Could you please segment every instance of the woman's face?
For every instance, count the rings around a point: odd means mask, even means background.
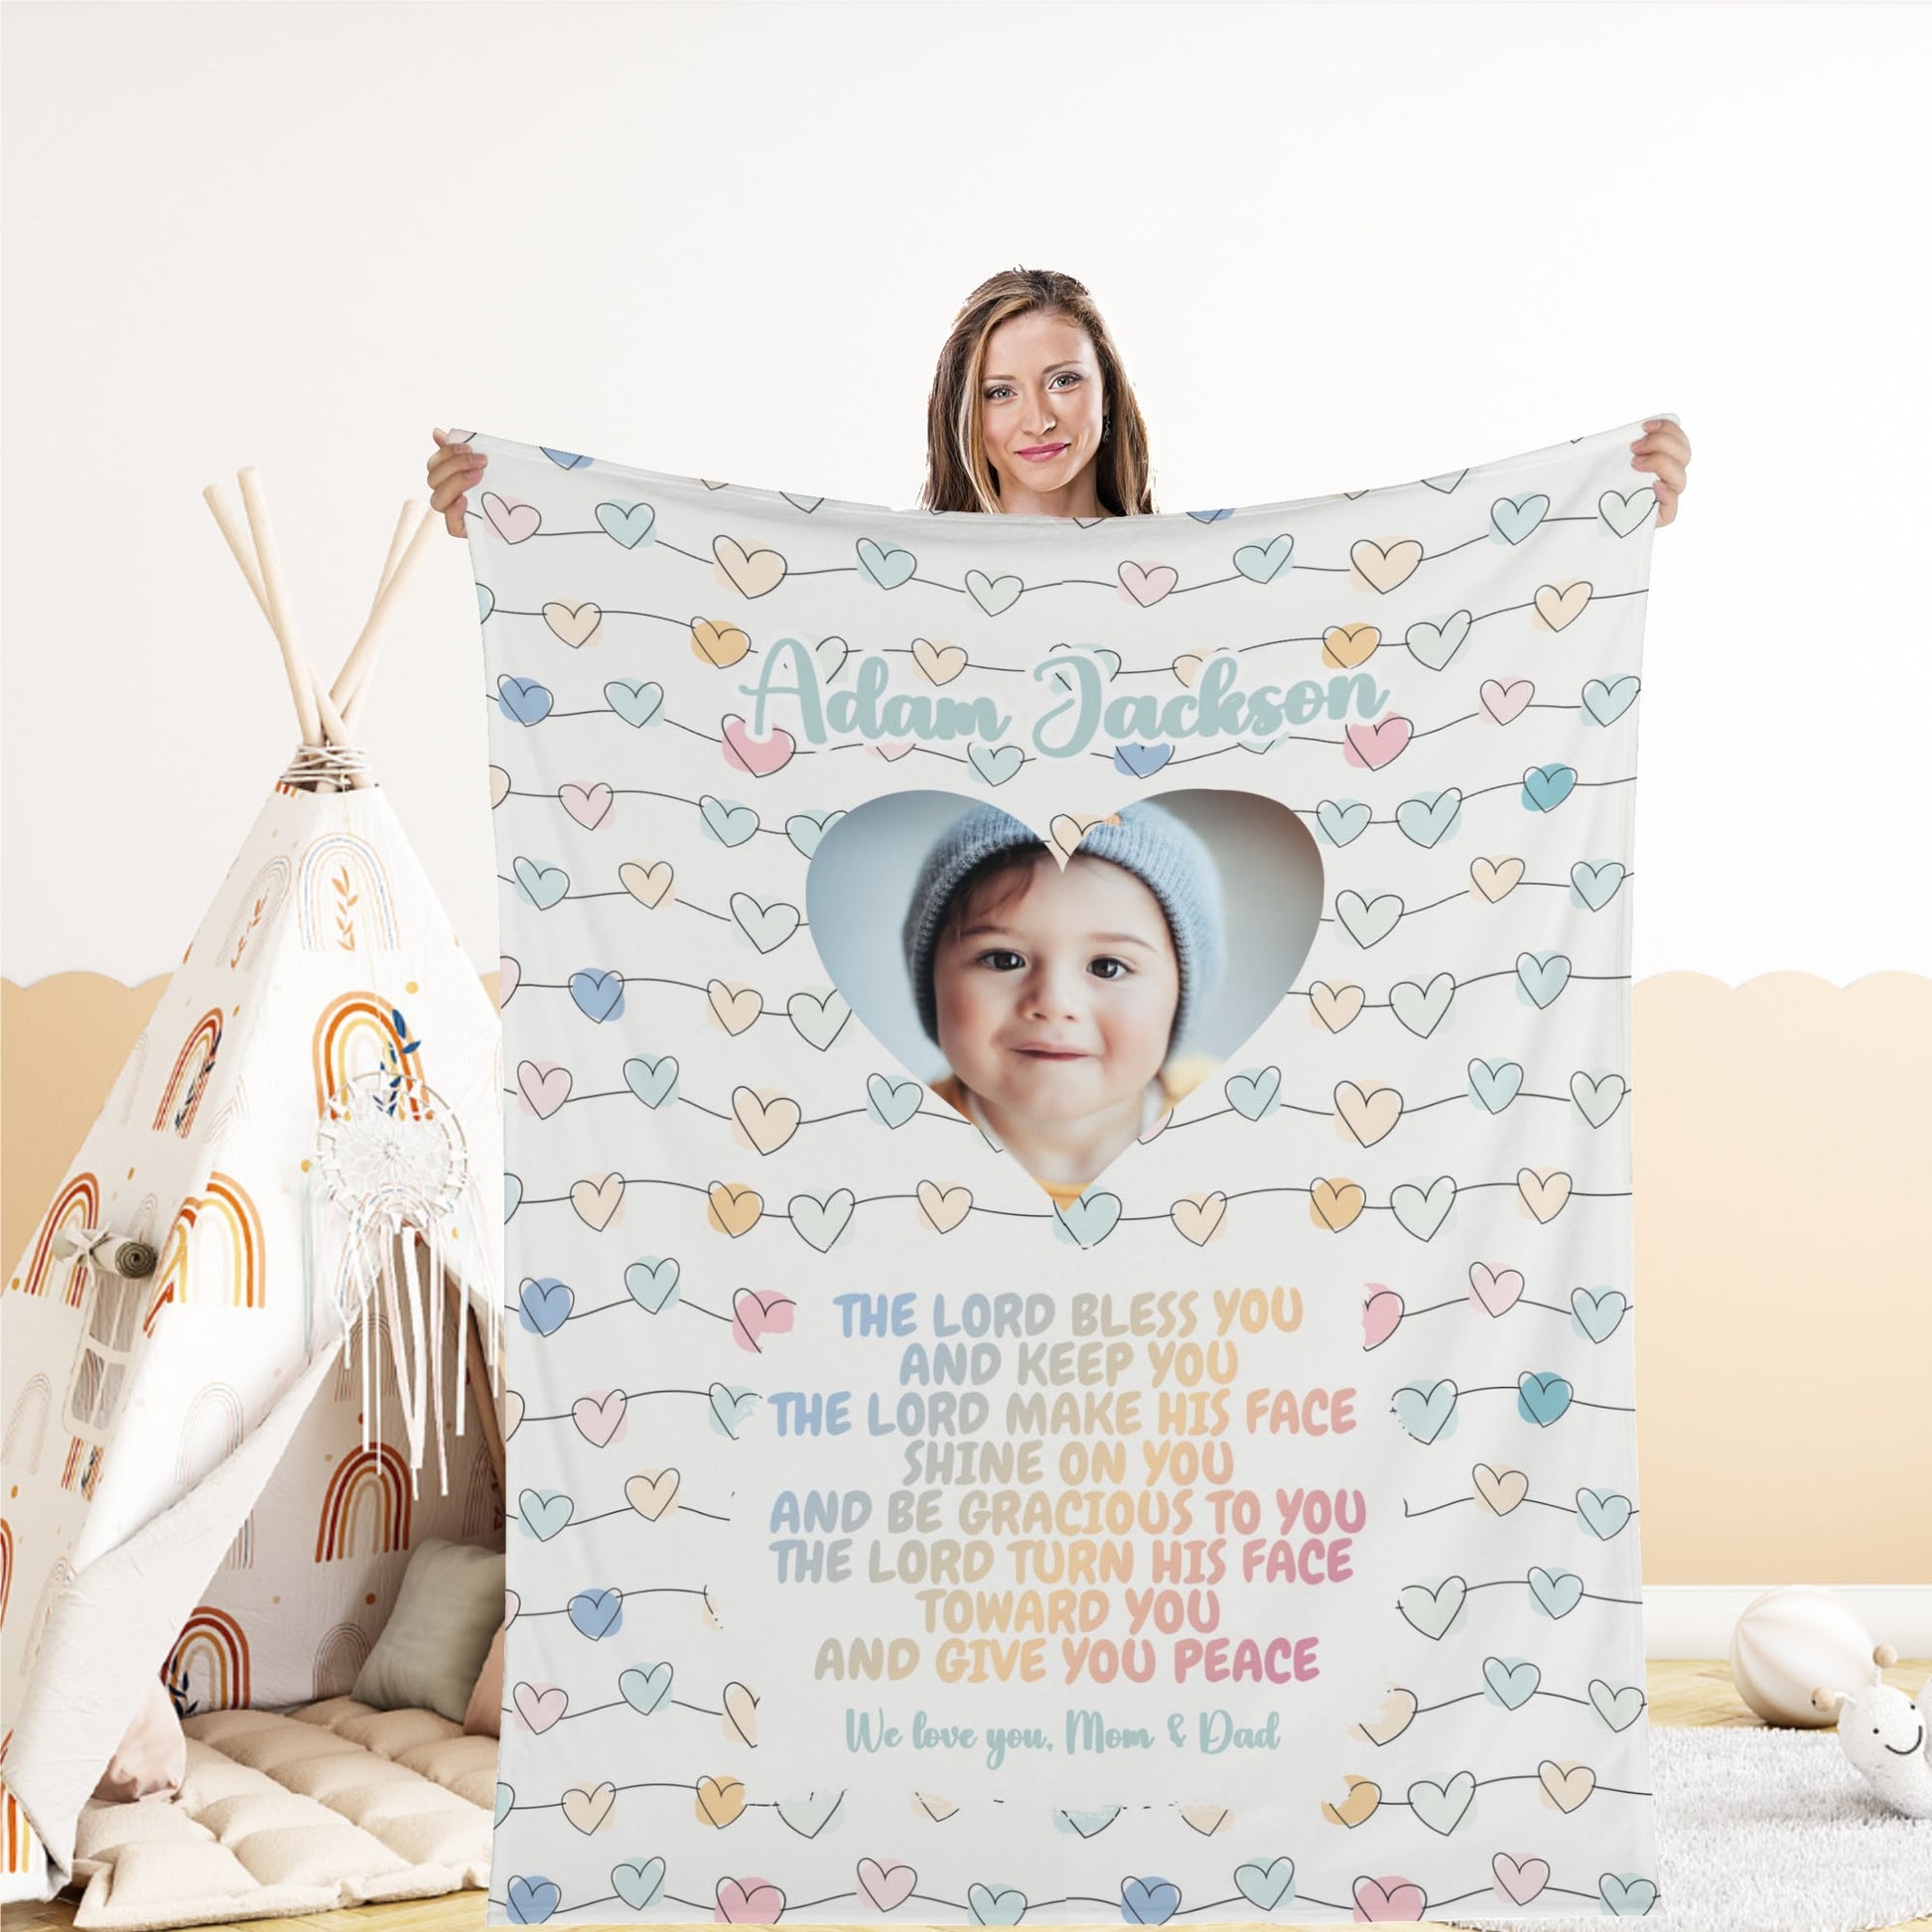
[[[1028,873],[997,875],[983,885],[941,934],[932,964],[939,1046],[965,1086],[1019,1122],[1062,1124],[1139,1101],[1167,1058],[1179,995],[1178,966],[1166,916],[1153,893],[1133,873],[1102,859],[1078,854],[1062,869],[1042,850]]]
[[[988,338],[981,386],[982,435],[986,457],[1002,480],[1003,497],[1014,491],[1042,496],[1063,490],[1091,465],[1099,449],[1105,409],[1103,383],[1091,340],[1082,328],[1062,316],[1034,312],[1003,321]]]

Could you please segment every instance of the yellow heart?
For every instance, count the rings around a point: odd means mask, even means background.
[[[1361,1014],[1365,1003],[1364,989],[1354,985],[1331,987],[1325,983],[1315,981],[1310,989],[1311,1013],[1332,1033],[1343,1031]]]
[[[1120,823],[1118,815],[1084,817],[1073,814],[1061,813],[1053,816],[1049,824],[1049,841],[1061,856],[1063,863],[1074,855],[1088,832],[1098,825]]]
[[[953,1801],[936,1795],[920,1793],[915,1791],[913,1795],[913,1807],[936,1822],[943,1822],[955,1814],[958,1808]]]
[[[647,1520],[656,1521],[675,1510],[675,1500],[680,1482],[680,1473],[675,1467],[658,1471],[645,1471],[631,1477],[625,1482],[624,1493],[630,1507]]]
[[[514,1436],[523,1419],[525,1407],[522,1395],[515,1390],[506,1388],[499,1399],[498,1407],[499,1425],[502,1436],[506,1442]]]
[[[1171,668],[1180,683],[1191,688],[1194,683],[1200,669],[1206,660],[1205,655],[1190,652],[1180,654],[1173,659]]]
[[[953,644],[936,643],[923,638],[915,638],[911,646],[913,661],[923,676],[934,685],[943,685],[958,677],[968,664],[968,654],[964,648]]]
[[[654,908],[665,901],[672,886],[675,872],[669,862],[660,860],[650,863],[627,861],[619,867],[620,881],[630,895],[647,908]]]
[[[759,1699],[744,1684],[735,1680],[725,1686],[723,1696],[723,1720],[727,1738],[755,1747],[757,1743],[757,1707]]]
[[[747,1232],[759,1222],[762,1212],[762,1197],[751,1187],[716,1181],[708,1188],[708,1219],[715,1230],[735,1238]]]
[[[1361,538],[1350,547],[1350,559],[1357,573],[1376,591],[1386,593],[1398,587],[1410,577],[1423,561],[1424,553],[1422,544],[1414,539],[1399,539],[1385,546],[1374,539]]]
[[[749,1087],[741,1086],[732,1091],[732,1113],[746,1140],[759,1154],[768,1156],[786,1144],[797,1130],[803,1116],[796,1101],[780,1095],[763,1096]]]
[[[615,1804],[616,1786],[606,1781],[590,1791],[577,1786],[565,1792],[562,1802],[562,1810],[567,1820],[584,1835],[592,1835],[606,1823]]]
[[[1497,1516],[1507,1515],[1520,1505],[1527,1495],[1528,1479],[1524,1472],[1514,1469],[1495,1470],[1486,1464],[1477,1464],[1473,1472],[1476,1497]]]
[[[1566,1173],[1557,1169],[1549,1172],[1524,1169],[1516,1176],[1518,1191],[1526,1206],[1539,1223],[1546,1224],[1562,1211],[1571,1194],[1573,1178]]]
[[[1196,1246],[1204,1245],[1221,1226],[1228,1205],[1226,1193],[1215,1191],[1200,1195],[1183,1197],[1171,1206],[1171,1220],[1180,1234]]]
[[[1395,1088],[1372,1083],[1365,1089],[1352,1082],[1343,1081],[1335,1088],[1333,1098],[1337,1119],[1358,1144],[1364,1147],[1372,1146],[1393,1131],[1404,1110],[1402,1097]]]
[[[1215,1805],[1188,1805],[1179,1808],[1179,1816],[1192,1828],[1204,1836],[1216,1835],[1232,1822],[1233,1814],[1227,1807]]]
[[[1586,1765],[1573,1763],[1565,1765],[1553,1760],[1543,1760],[1538,1766],[1538,1777],[1543,1788],[1560,1810],[1568,1814],[1580,1808],[1592,1794],[1596,1781],[1593,1771]]]
[[[584,1178],[574,1183],[570,1191],[571,1201],[580,1218],[595,1230],[603,1231],[613,1224],[618,1215],[624,1191],[624,1183],[621,1174],[612,1173],[598,1179]]]
[[[1510,857],[1496,863],[1485,857],[1473,861],[1470,870],[1475,889],[1490,902],[1498,902],[1512,892],[1524,876],[1525,862],[1519,857]]]
[[[490,808],[495,809],[508,794],[511,786],[510,774],[505,768],[491,764],[489,768]]]
[[[1396,1689],[1386,1698],[1381,1712],[1376,1719],[1362,1722],[1353,1728],[1366,1739],[1379,1745],[1388,1743],[1408,1728],[1419,1709],[1418,1701],[1413,1693],[1405,1689]]]
[[[1329,1822],[1354,1828],[1374,1815],[1380,1804],[1381,1791],[1373,1781],[1350,1774],[1345,1780],[1349,1787],[1349,1796],[1338,1806],[1324,1802],[1321,1808],[1322,1816]]]
[[[574,648],[578,648],[592,641],[601,622],[602,610],[596,603],[588,602],[574,607],[560,601],[549,601],[542,608],[542,614],[547,624],[562,641]]]
[[[1352,1181],[1315,1178],[1311,1187],[1311,1219],[1317,1228],[1338,1232],[1352,1224],[1364,1210],[1366,1199],[1364,1188]]]
[[[942,1235],[948,1233],[961,1224],[970,1210],[973,1202],[973,1194],[963,1185],[942,1186],[932,1180],[922,1180],[917,1184],[916,1195],[920,1209],[931,1224]]]
[[[715,979],[707,983],[707,996],[712,1012],[727,1032],[734,1036],[747,1031],[761,1014],[761,997],[755,988],[739,984],[730,984]]]
[[[1371,624],[1333,625],[1323,632],[1322,662],[1333,668],[1352,668],[1366,661],[1379,649],[1382,634],[1377,626]]]
[[[729,623],[719,624],[705,619],[697,619],[691,624],[691,641],[694,654],[716,668],[727,668],[741,661],[750,650],[750,639],[745,631]]]
[[[700,1822],[722,1829],[733,1823],[746,1809],[746,1793],[742,1781],[735,1778],[718,1779],[707,1775],[699,1779],[697,1785],[696,1814]]]
[[[761,596],[774,589],[786,574],[786,561],[779,552],[765,547],[748,551],[732,537],[720,536],[714,539],[713,554],[731,584],[748,598]]]
[[[1561,630],[1580,616],[1590,600],[1593,587],[1586,580],[1576,580],[1560,589],[1550,584],[1538,589],[1533,600],[1535,609],[1552,631]]]

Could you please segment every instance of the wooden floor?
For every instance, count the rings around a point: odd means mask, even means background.
[[[1652,1661],[1646,1668],[1651,1717],[1655,1725],[1761,1727],[1761,1723],[1738,1698],[1723,1660]],[[372,1932],[475,1932],[483,1924],[483,1893],[473,1890],[403,1904],[361,1907],[287,1919],[245,1920],[249,1932],[279,1932],[285,1927],[315,1928],[317,1932],[349,1932],[350,1927]],[[50,1901],[7,1908],[0,1916],[8,1932],[66,1932],[71,1925],[76,1892]],[[1916,1695],[1932,1667],[1932,1660],[1907,1660],[1886,1673],[1887,1681]],[[1888,1932],[1932,1932],[1932,1917],[1920,1917],[1892,1928]],[[1271,1920],[1258,1922],[1273,1932],[1317,1932],[1317,1928],[1288,1925]],[[1435,1921],[1426,1921],[1420,1932],[1449,1932]],[[1389,1932],[1419,1932],[1413,1923],[1389,1926]],[[875,1920],[862,1932],[880,1932]],[[584,1932],[574,1921],[569,1932]],[[897,1920],[894,1932],[906,1932]]]

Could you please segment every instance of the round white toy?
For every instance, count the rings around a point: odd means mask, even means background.
[[[1797,1727],[1823,1727],[1833,1721],[1812,1703],[1817,1687],[1844,1688],[1868,1680],[1874,1640],[1845,1597],[1823,1587],[1795,1586],[1767,1589],[1751,1600],[1739,1616],[1730,1641],[1729,1665],[1733,1682],[1748,1707],[1767,1723]]]
[[[1865,1674],[1851,1690],[1821,1687],[1814,1692],[1815,1708],[1835,1723],[1848,1759],[1867,1778],[1877,1796],[1893,1809],[1911,1818],[1932,1818],[1932,1729],[1920,1705],[1901,1690],[1883,1683],[1880,1672],[1897,1661],[1891,1645],[1878,1645]],[[1932,1678],[1919,1695],[1932,1705]]]

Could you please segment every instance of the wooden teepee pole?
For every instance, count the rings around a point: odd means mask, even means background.
[[[317,746],[322,743],[319,709],[315,701],[314,680],[300,643],[294,615],[284,584],[279,553],[257,471],[250,465],[236,473],[261,570],[267,602],[294,695],[304,743]]]
[[[391,545],[392,566],[387,568],[362,630],[338,675],[333,694],[351,730],[355,725],[374,666],[383,624],[398,603],[403,584],[428,548],[427,538],[436,520],[425,506],[399,559],[396,554],[401,541],[401,521]],[[403,522],[407,517],[414,504],[405,506]]]

